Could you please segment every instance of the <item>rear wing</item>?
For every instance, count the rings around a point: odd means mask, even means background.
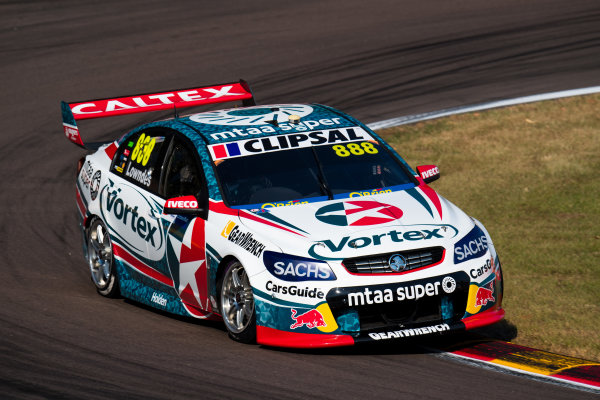
[[[130,114],[181,108],[225,102],[242,101],[243,106],[251,106],[256,104],[249,85],[243,79],[238,82],[213,85],[205,87],[182,89],[165,92],[140,94],[115,98],[110,98],[69,103],[62,101],[61,106],[64,133],[68,139],[77,145],[85,148],[78,129],[76,121],[80,120]]]

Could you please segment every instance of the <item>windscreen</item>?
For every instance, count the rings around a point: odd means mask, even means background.
[[[304,200],[313,201],[347,197],[352,193],[361,192],[369,192],[395,187],[414,187],[414,180],[397,159],[382,145],[360,128],[356,127],[336,130],[266,137],[210,146],[211,153],[215,162],[217,174],[225,200],[229,206],[244,206],[258,208],[267,203],[300,201]]]

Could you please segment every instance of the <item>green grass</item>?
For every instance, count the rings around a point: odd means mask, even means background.
[[[600,361],[600,94],[536,103],[455,116],[386,130],[379,132],[413,167],[422,164],[437,164],[443,177],[431,185],[442,195],[485,224],[491,235],[500,257],[505,279],[504,305],[507,321],[517,327],[518,334],[513,342],[554,352]]]

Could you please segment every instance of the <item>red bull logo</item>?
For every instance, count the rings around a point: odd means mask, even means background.
[[[304,325],[306,325],[308,328],[323,327],[327,326],[322,315],[318,310],[314,309],[310,310],[303,314],[296,316],[297,312],[295,309],[291,309],[292,313],[291,318],[295,321],[290,327],[290,329],[295,329]]]
[[[495,299],[493,295],[494,289],[493,285],[495,281],[491,281],[487,287],[481,287],[477,290],[476,297],[476,306],[485,306],[489,300],[490,301],[492,302],[496,300]]]

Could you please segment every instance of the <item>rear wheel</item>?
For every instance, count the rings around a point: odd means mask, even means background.
[[[102,220],[96,217],[92,221],[87,231],[88,251],[88,262],[91,274],[91,278],[100,294],[107,297],[115,297],[119,294],[118,280],[115,267],[111,240],[107,229]]]
[[[246,272],[242,265],[239,261],[233,261],[227,265],[221,282],[220,307],[220,311],[229,334],[234,340],[245,343],[253,343],[256,339],[256,318],[254,302],[251,286]]]

